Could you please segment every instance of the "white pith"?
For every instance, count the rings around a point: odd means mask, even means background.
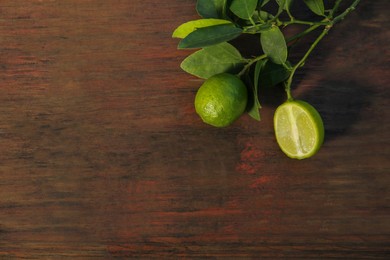
[[[302,150],[302,146],[299,134],[299,130],[297,127],[296,120],[293,113],[293,108],[292,106],[288,106],[287,108],[288,110],[288,114],[290,122],[292,134],[292,139],[295,144],[296,150],[297,148],[297,154],[295,155],[299,156],[304,155],[304,154]]]

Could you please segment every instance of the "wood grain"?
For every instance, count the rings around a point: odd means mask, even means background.
[[[63,0],[1,0],[0,6],[0,259],[11,259],[174,258],[286,259],[386,259],[390,252],[390,215],[389,82],[389,36],[388,0],[362,1],[361,6],[330,33],[300,73],[294,89],[294,95],[313,104],[325,118],[326,141],[320,152],[310,160],[297,161],[286,158],[276,145],[272,127],[272,117],[275,109],[285,97],[277,90],[264,92],[261,99],[263,105],[261,123],[255,122],[245,115],[227,129],[214,129],[200,122],[193,108],[194,93],[202,82],[180,71],[179,64],[190,51],[176,51],[177,40],[171,39],[172,30],[181,23],[197,17],[193,0],[156,1],[152,0]]]

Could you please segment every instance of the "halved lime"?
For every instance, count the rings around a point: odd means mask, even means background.
[[[323,122],[320,115],[314,107],[304,101],[298,100],[288,101],[277,108],[274,117],[274,126],[276,139],[281,149],[288,157],[298,159],[304,159],[313,156],[320,148],[324,139],[324,129]]]

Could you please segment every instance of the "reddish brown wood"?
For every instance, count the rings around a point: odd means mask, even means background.
[[[278,149],[273,135],[272,118],[275,108],[285,97],[277,91],[262,95],[262,121],[258,123],[245,116],[227,129],[215,129],[201,123],[193,108],[194,93],[201,82],[182,72],[179,67],[181,60],[191,51],[176,51],[177,40],[171,39],[171,31],[181,23],[197,17],[192,0],[155,1],[151,0],[112,1],[100,0],[30,0],[1,0],[0,8],[0,259],[104,258],[203,258],[207,257],[254,258],[296,258],[385,259],[389,253],[390,232],[389,189],[390,182],[389,117],[389,34],[388,1],[363,1],[360,7],[329,34],[299,76],[294,92],[295,96],[313,104],[323,115],[327,131],[326,141],[321,151],[310,160],[297,161],[286,158]]]

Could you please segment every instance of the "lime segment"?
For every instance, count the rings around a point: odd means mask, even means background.
[[[323,122],[319,113],[309,104],[303,101],[297,100],[295,101],[288,101],[277,108],[274,117],[274,124],[276,139],[282,151],[289,157],[297,159],[303,159],[311,157],[318,151],[322,144],[324,139],[324,129]]]

